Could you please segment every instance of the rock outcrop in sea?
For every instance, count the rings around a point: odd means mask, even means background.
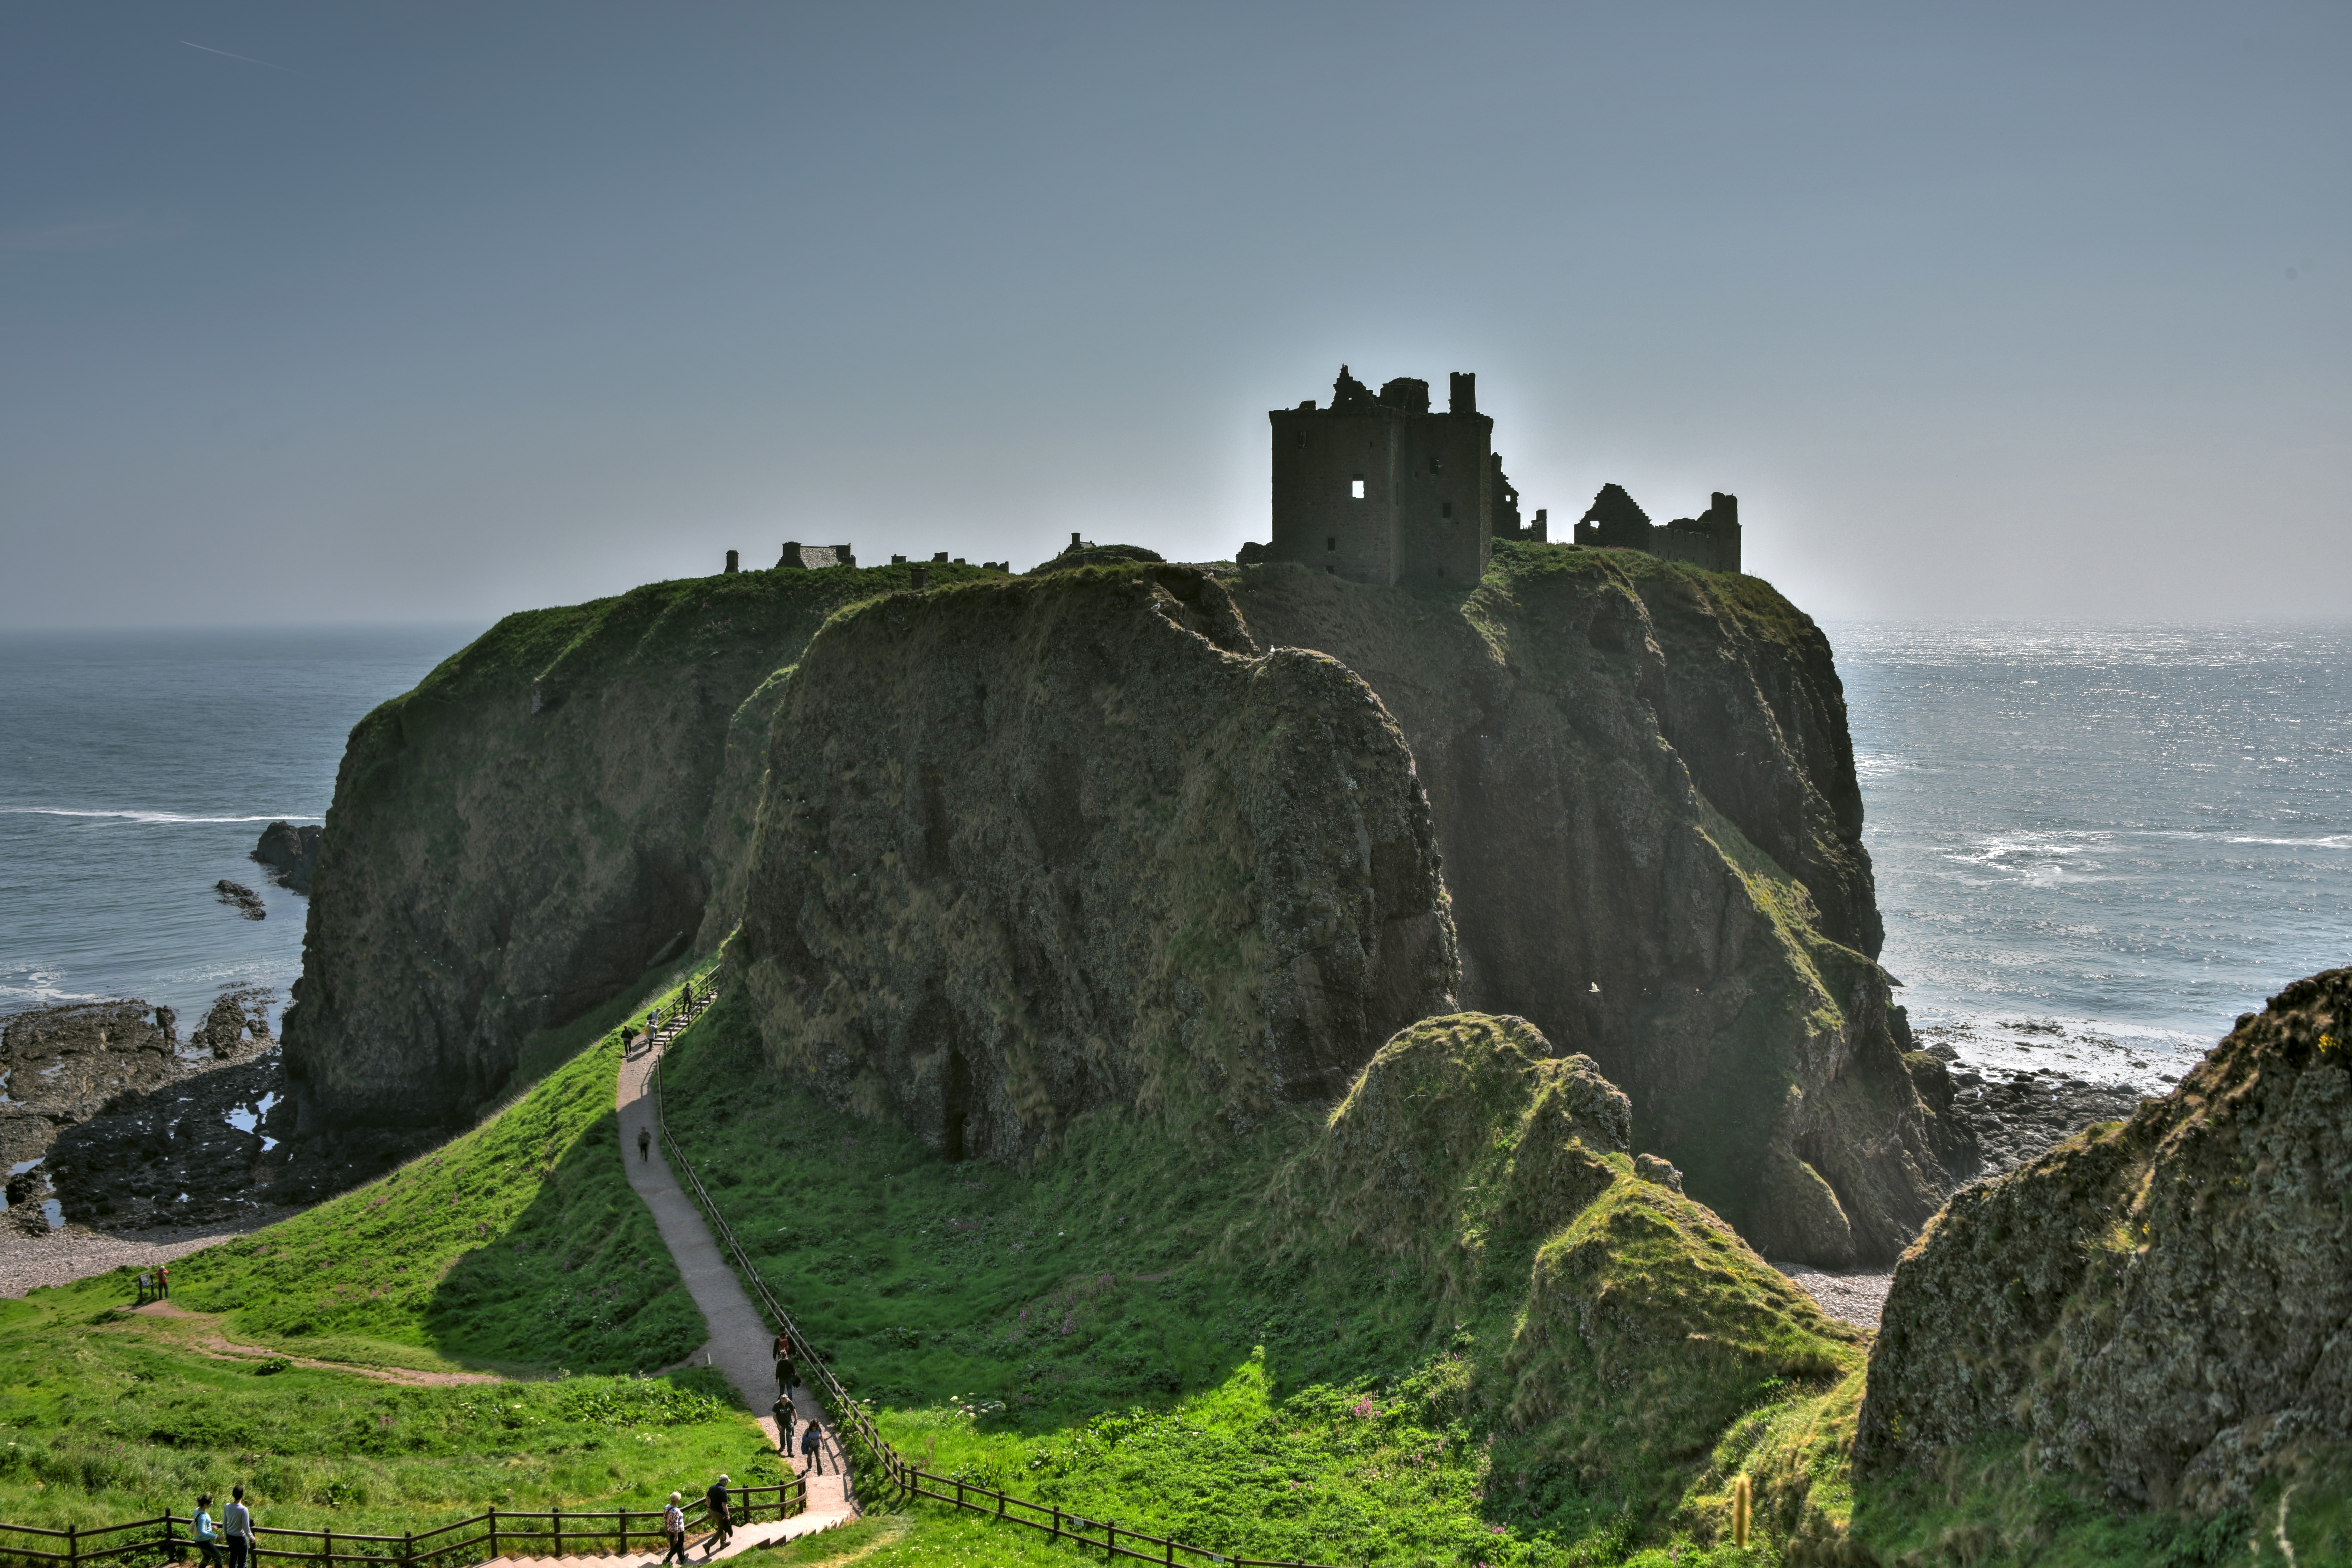
[[[297,894],[309,894],[324,830],[317,825],[296,826],[284,821],[276,821],[264,829],[250,858],[268,869],[271,879]]]
[[[1872,1359],[1855,1457],[1864,1471],[1885,1471],[2000,1432],[2026,1434],[2041,1464],[2088,1477],[2122,1503],[2212,1510],[2244,1502],[2263,1479],[2352,1436],[2352,1237],[2345,1206],[2352,1184],[2352,970],[2335,970],[2292,984],[2237,1026],[2169,1096],[2145,1103],[2126,1121],[2092,1127],[2006,1177],[1965,1189],[1937,1218],[1898,1266]]]

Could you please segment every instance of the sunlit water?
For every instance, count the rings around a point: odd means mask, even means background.
[[[1884,963],[1901,981],[1914,1024],[1953,1026],[1965,1057],[2159,1088],[2286,982],[2352,959],[2352,627],[1921,626],[1829,625],[1845,687],[1886,936]]]
[[[184,1035],[224,986],[261,984],[284,994],[300,964],[305,900],[271,884],[248,854],[269,820],[322,821],[348,731],[371,708],[407,689],[472,635],[465,627],[0,635],[0,1014],[58,1001],[127,995],[176,1007]],[[267,902],[268,919],[251,921],[217,901],[213,884],[224,878],[257,889]]]
[[[1949,1026],[1969,1057],[2158,1087],[2286,981],[2352,959],[2352,631],[2342,628],[1853,625],[1830,626],[1847,693],[1888,941],[1884,956],[1917,1025]],[[185,1027],[230,984],[285,987],[299,971],[304,900],[271,885],[247,856],[268,820],[320,821],[349,728],[467,641],[468,627],[0,636],[0,1012],[61,999],[131,994],[179,1008]],[[260,890],[270,917],[249,922],[215,900],[222,877]]]

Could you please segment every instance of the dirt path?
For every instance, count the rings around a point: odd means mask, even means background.
[[[655,1117],[652,1079],[660,1054],[683,1026],[671,1025],[624,1058],[616,1089],[622,1151],[632,1185],[648,1207],[709,1331],[709,1339],[692,1360],[719,1369],[755,1412],[767,1410],[777,1395],[769,1352],[773,1333],[753,1304],[666,1159]],[[726,1554],[812,1532],[857,1517],[857,1508],[846,1490],[842,1447],[824,1411],[803,1384],[794,1390],[794,1409],[800,1422],[819,1424],[823,1471],[808,1475],[807,1511],[790,1521],[740,1529]],[[778,1436],[772,1415],[759,1417],[772,1446]],[[649,1151],[639,1153],[639,1131],[650,1133]]]
[[[494,1373],[441,1373],[399,1368],[373,1368],[342,1362],[325,1361],[229,1341],[219,1330],[220,1315],[189,1310],[168,1300],[127,1310],[130,1316],[167,1322],[189,1331],[173,1333],[188,1348],[215,1360],[282,1360],[290,1365],[350,1374],[406,1386],[438,1386],[503,1382]]]

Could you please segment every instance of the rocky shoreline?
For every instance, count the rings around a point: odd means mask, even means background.
[[[86,1226],[110,1232],[173,1233],[191,1227],[247,1229],[367,1180],[431,1140],[362,1130],[313,1140],[296,1137],[284,1061],[269,1028],[273,993],[244,986],[224,992],[186,1042],[178,1038],[174,1012],[132,1000],[72,1004],[16,1014],[0,1026],[0,1154],[11,1168],[5,1191],[10,1229],[37,1238]]]

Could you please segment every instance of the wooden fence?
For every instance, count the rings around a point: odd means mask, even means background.
[[[455,1568],[506,1555],[560,1556],[630,1550],[631,1542],[662,1544],[661,1510],[517,1511],[493,1508],[482,1514],[425,1531],[395,1537],[355,1532],[256,1527],[250,1556],[256,1568],[265,1559],[352,1568]],[[166,1512],[157,1517],[102,1527],[58,1530],[0,1523],[0,1556],[25,1562],[64,1564],[179,1562],[200,1556],[191,1518]],[[794,1476],[774,1485],[730,1488],[730,1510],[738,1523],[794,1517],[805,1509],[806,1481]],[[698,1497],[686,1510],[690,1534],[709,1525],[707,1499]],[[226,1561],[226,1542],[217,1549]]]

